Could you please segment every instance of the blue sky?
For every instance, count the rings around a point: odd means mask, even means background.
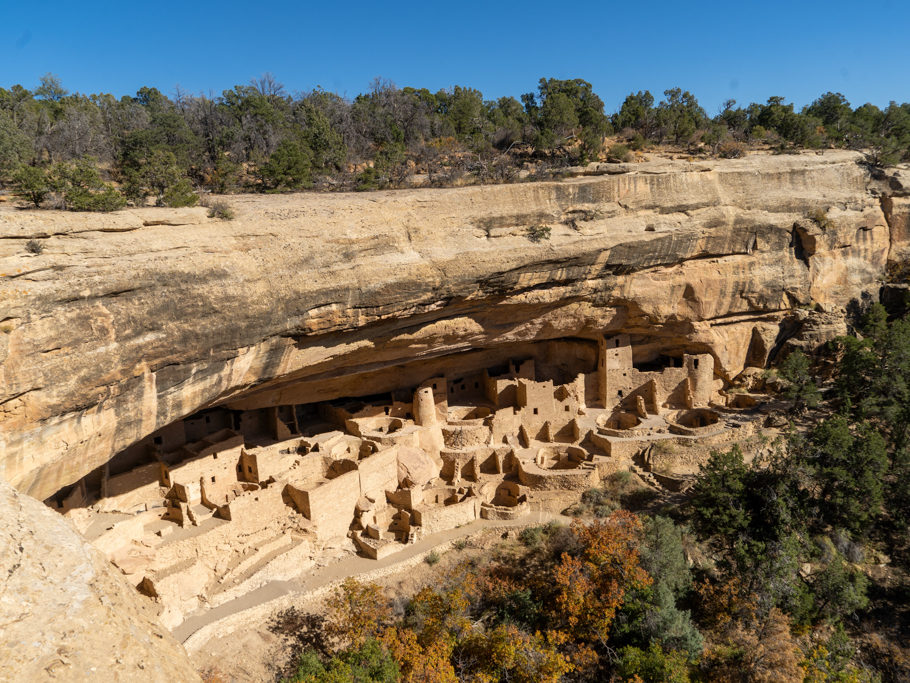
[[[539,77],[583,78],[591,82],[609,111],[615,110],[630,91],[649,88],[656,96],[674,85],[692,91],[711,115],[730,97],[744,104],[780,94],[801,106],[827,90],[843,92],[855,106],[870,101],[881,106],[891,100],[910,101],[910,0],[802,0],[755,2],[724,1],[578,2],[395,2],[259,2],[127,2],[77,1],[55,2],[0,0],[0,87],[18,83],[33,88],[43,73],[55,72],[70,91],[132,94],[145,84],[172,95],[176,86],[193,93],[216,93],[269,71],[292,92],[321,87],[350,96],[367,90],[374,76],[433,90],[460,85],[476,87],[488,98],[534,91]]]

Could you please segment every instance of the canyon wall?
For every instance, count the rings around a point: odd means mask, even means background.
[[[42,499],[104,464],[112,455],[168,423],[212,405],[252,408],[368,394],[418,383],[444,363],[483,364],[524,343],[628,333],[642,353],[711,353],[718,382],[729,381],[747,365],[763,365],[789,335],[800,333],[817,340],[843,330],[843,309],[854,301],[875,296],[890,254],[902,253],[909,236],[905,174],[871,174],[854,152],[827,152],[706,162],[664,161],[602,167],[601,172],[556,182],[349,194],[234,197],[235,221],[208,219],[206,209],[142,209],[102,215],[0,210],[0,476],[30,495]],[[36,256],[25,249],[29,239],[42,241],[44,251]]]

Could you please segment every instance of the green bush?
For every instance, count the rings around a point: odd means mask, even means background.
[[[15,194],[31,202],[36,208],[40,206],[52,189],[50,181],[46,170],[39,167],[24,165],[18,168],[12,177],[12,181]]]
[[[425,556],[424,560],[428,565],[433,566],[439,562],[441,558],[440,554],[436,551],[432,550]]]
[[[632,680],[667,683],[685,683],[690,680],[686,658],[684,654],[674,651],[665,652],[658,644],[652,643],[647,650],[631,647],[626,647],[621,650],[618,671],[624,680]]]
[[[528,527],[522,530],[519,534],[519,541],[528,547],[537,547],[544,541],[544,527],[536,526],[534,527]]]
[[[324,663],[313,650],[303,652],[298,659],[296,672],[288,679],[284,679],[283,683],[340,683],[349,681],[359,683],[396,683],[399,679],[399,666],[387,649],[377,640],[369,639],[359,647],[346,649]]]
[[[66,210],[74,211],[97,212],[109,212],[118,210],[126,206],[126,200],[113,186],[108,186],[96,191],[80,188],[74,188],[64,193]]]
[[[647,145],[647,141],[645,137],[640,133],[636,132],[628,141],[628,147],[632,150],[638,151],[644,149]]]
[[[65,210],[77,211],[109,212],[123,208],[126,204],[126,199],[111,185],[103,182],[95,165],[95,160],[90,157],[84,157],[74,163],[58,163],[51,169],[50,178],[52,187],[62,194]]]
[[[387,182],[380,172],[374,167],[368,167],[358,174],[356,178],[355,190],[360,191],[366,191],[380,189],[386,186]]]
[[[160,204],[164,206],[175,208],[190,207],[194,206],[199,202],[199,198],[188,179],[182,178],[166,189],[160,199]]]
[[[620,143],[612,144],[608,150],[607,157],[608,161],[615,163],[624,162],[628,162],[632,160],[632,155],[628,146]]]
[[[279,144],[266,163],[260,167],[259,172],[263,188],[267,191],[295,190],[309,187],[312,183],[312,170],[311,151],[304,145],[294,140],[286,140]]]
[[[544,240],[549,240],[551,235],[551,227],[546,225],[538,224],[540,225],[529,226],[526,231],[526,235],[529,240],[536,243],[540,242]]]

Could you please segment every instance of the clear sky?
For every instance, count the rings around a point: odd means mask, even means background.
[[[910,101],[910,0],[769,0],[765,2],[677,0],[575,2],[413,1],[388,2],[351,0],[314,2],[209,0],[135,2],[0,0],[0,86],[36,87],[41,74],[56,73],[69,91],[132,94],[144,84],[173,95],[176,85],[191,93],[216,93],[269,71],[292,92],[322,87],[351,97],[367,90],[374,77],[433,90],[464,84],[481,90],[487,99],[534,90],[540,77],[583,78],[591,82],[611,113],[630,91],[649,89],[657,96],[674,85],[692,91],[711,115],[730,97],[743,104],[779,94],[801,106],[827,90],[843,92],[854,106],[870,101],[881,106],[892,100]]]

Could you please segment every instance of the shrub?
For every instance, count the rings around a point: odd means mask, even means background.
[[[75,188],[64,193],[66,209],[73,211],[108,212],[119,210],[126,205],[126,200],[113,186],[108,186],[99,191],[93,191],[82,188]]]
[[[428,553],[425,557],[424,560],[428,565],[433,566],[437,564],[440,561],[441,557],[437,551],[433,550]]]
[[[643,149],[647,146],[647,141],[645,137],[640,133],[636,132],[628,141],[628,147],[632,150],[638,151]]]
[[[89,211],[108,212],[123,208],[126,204],[126,199],[111,185],[103,182],[95,165],[94,158],[84,157],[75,163],[59,163],[54,166],[50,175],[51,184],[54,189],[62,193],[65,209],[75,211]]]
[[[819,208],[815,208],[808,213],[808,218],[821,228],[825,230],[833,227],[833,223],[827,214],[826,210]]]
[[[195,206],[199,201],[199,196],[195,193],[189,179],[183,178],[167,188],[162,195],[159,203],[164,206],[175,208],[190,207]]]
[[[44,249],[44,244],[35,239],[31,239],[27,242],[25,247],[27,252],[37,255],[41,254]]]
[[[593,488],[586,491],[582,494],[581,501],[570,510],[570,514],[580,516],[591,515],[597,517],[606,517],[619,508],[619,503],[615,500],[612,492],[606,488]]]
[[[620,143],[616,143],[611,146],[608,151],[607,156],[608,161],[616,163],[621,162],[628,162],[632,160],[632,155],[628,146]]]
[[[235,219],[235,214],[232,208],[227,202],[218,200],[212,203],[209,208],[208,217],[229,221]]]
[[[536,243],[545,240],[549,240],[551,233],[551,227],[544,225],[535,225],[527,227],[526,235],[529,240]]]
[[[38,167],[23,165],[14,173],[12,178],[15,194],[31,202],[37,209],[52,189],[45,170]]]
[[[391,615],[389,606],[379,586],[374,583],[361,583],[352,578],[346,578],[327,602],[327,611],[324,632],[331,640],[339,644],[359,647],[369,640],[378,636],[384,624]]]
[[[519,534],[519,541],[528,547],[535,547],[541,544],[544,538],[544,531],[543,527],[537,526],[535,527],[528,527],[522,530]]]
[[[279,144],[266,163],[260,167],[259,172],[263,187],[267,191],[295,190],[310,186],[312,182],[312,156],[310,150],[304,145],[294,140],[286,140]]]
[[[387,182],[375,167],[368,167],[358,174],[356,178],[355,191],[367,191],[380,189],[386,186]]]
[[[744,156],[746,151],[746,147],[743,143],[733,140],[725,140],[718,145],[717,154],[720,158],[731,159],[739,158]]]
[[[657,494],[654,490],[646,487],[636,475],[626,469],[612,474],[603,482],[602,487],[589,489],[583,493],[580,502],[568,510],[570,515],[583,516],[606,517],[621,507],[642,507],[653,501]]]
[[[779,375],[788,382],[784,396],[793,401],[792,411],[796,412],[805,407],[812,408],[818,405],[821,395],[812,379],[810,359],[800,350],[796,349],[787,356],[779,367]]]
[[[294,675],[289,679],[284,679],[289,683],[336,683],[342,681],[360,681],[374,683],[390,683],[400,680],[398,666],[386,647],[376,639],[369,639],[358,646],[345,649],[324,663],[314,651],[306,651],[300,655]]]
[[[618,670],[624,680],[651,681],[664,681],[668,683],[684,683],[690,680],[685,654],[672,650],[666,653],[657,643],[651,643],[647,650],[629,646],[621,649]]]

